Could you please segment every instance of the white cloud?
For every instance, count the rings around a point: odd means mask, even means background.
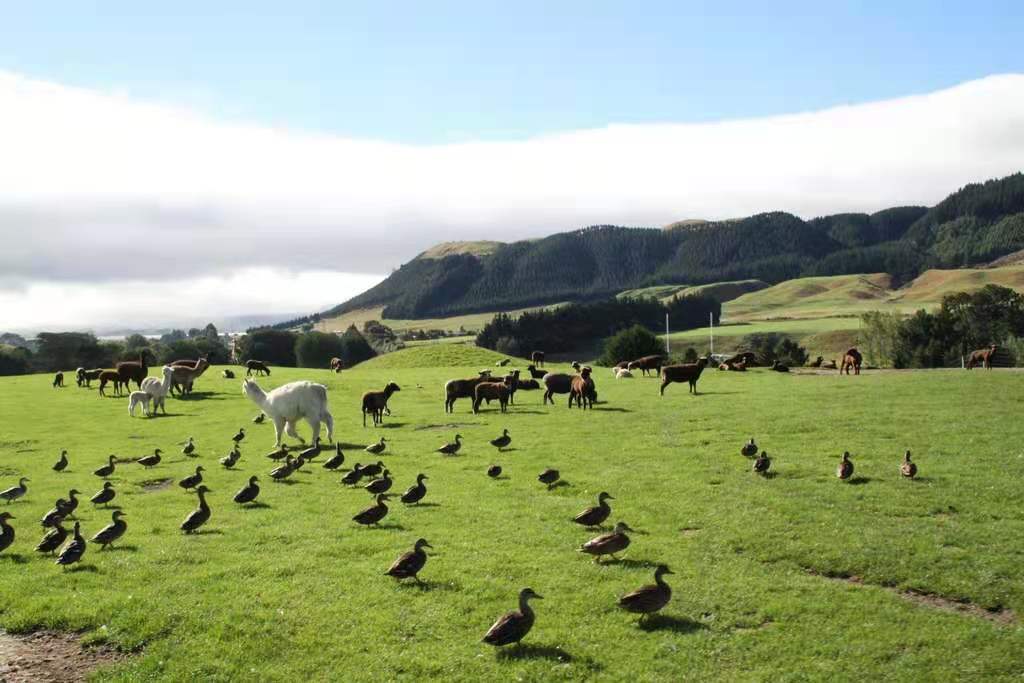
[[[182,280],[225,275],[245,268],[273,266],[283,272],[383,273],[430,245],[446,239],[517,239],[598,223],[657,225],[688,217],[725,218],[781,208],[806,217],[842,211],[874,210],[898,204],[933,203],[963,184],[1020,171],[1024,157],[1024,75],[995,76],[930,94],[793,115],[705,124],[612,125],[605,128],[546,135],[522,141],[413,146],[217,122],[186,110],[135,101],[124,95],[72,88],[0,72],[0,257],[0,286],[92,282]],[[317,301],[340,302],[355,291],[297,289],[294,310],[310,310]],[[156,305],[140,302],[150,323],[160,319]]]

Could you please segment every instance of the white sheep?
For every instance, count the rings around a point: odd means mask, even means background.
[[[275,446],[281,446],[282,428],[290,436],[306,443],[295,431],[297,420],[304,419],[311,425],[314,443],[319,440],[321,422],[326,423],[328,441],[333,442],[333,418],[328,409],[326,386],[306,381],[291,382],[267,393],[262,390],[255,381],[247,379],[243,381],[243,393],[259,407],[274,422],[276,439]]]
[[[142,405],[144,415],[149,416],[150,414],[150,402],[151,396],[145,391],[134,391],[130,393],[129,408],[129,415],[134,418],[134,410],[138,405]]]
[[[624,368],[616,368],[615,371],[615,378],[618,379],[633,378],[634,376],[628,369]]]
[[[163,380],[153,377],[147,377],[141,384],[141,390],[148,394],[152,398],[153,402],[151,415],[155,415],[159,407],[162,408],[166,416],[165,399],[173,381],[174,368],[170,366],[164,366],[162,370],[163,374]]]

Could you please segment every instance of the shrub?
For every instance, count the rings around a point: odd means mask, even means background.
[[[604,347],[604,354],[598,359],[598,365],[613,366],[620,362],[634,360],[643,356],[658,354],[663,351],[662,344],[655,335],[642,325],[636,325],[620,332],[606,340]]]
[[[344,344],[339,336],[334,334],[313,331],[299,335],[295,344],[295,355],[298,366],[303,367],[325,368],[329,366],[331,359],[335,357],[341,358],[344,352]]]

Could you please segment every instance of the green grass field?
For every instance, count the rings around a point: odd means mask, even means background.
[[[51,389],[48,375],[0,379],[0,489],[30,476],[28,496],[10,505],[18,540],[0,555],[0,628],[19,633],[41,627],[83,631],[88,642],[106,641],[133,654],[95,676],[104,680],[409,680],[433,677],[461,680],[884,680],[1015,679],[1024,674],[1024,633],[1018,616],[1024,608],[1024,522],[1021,515],[1024,374],[1008,371],[867,372],[861,376],[706,372],[697,397],[675,384],[660,399],[655,379],[614,380],[605,368],[595,373],[601,403],[591,412],[541,405],[540,392],[521,392],[509,414],[493,408],[474,415],[462,399],[451,416],[443,413],[441,385],[501,356],[456,345],[435,345],[396,353],[345,372],[275,368],[264,388],[304,378],[325,383],[347,463],[369,460],[359,449],[384,434],[391,445],[384,459],[401,493],[421,471],[429,476],[426,504],[407,509],[395,498],[381,528],[361,528],[350,520],[371,498],[314,464],[283,485],[268,480],[273,427],[249,422],[258,410],[213,367],[189,400],[168,399],[168,417],[129,419],[125,399],[99,398],[94,389]],[[103,553],[92,545],[79,568],[66,572],[32,550],[42,534],[38,519],[73,486],[91,496],[102,483],[92,472],[110,452],[129,460],[156,448],[168,455],[153,471],[122,460],[112,480],[130,528],[120,547]],[[569,521],[604,489],[614,496],[612,517],[638,529],[623,561],[597,565],[575,548],[594,535]],[[540,593],[536,625],[521,648],[496,651],[479,639],[526,585]],[[654,563],[669,563],[674,597],[659,617],[643,627],[615,606],[617,596],[650,581]],[[147,488],[147,482],[178,479],[204,464],[213,516],[201,534],[185,536],[177,528],[196,500],[176,486]],[[382,572],[420,536],[436,548],[421,575],[426,586],[398,585]],[[362,428],[357,397],[392,380],[401,384],[383,428]],[[755,477],[738,447],[752,435],[774,457],[774,478]],[[250,474],[261,475],[263,508],[241,509],[229,500]],[[110,510],[94,510],[86,498],[78,512],[87,538],[109,521]],[[235,472],[217,464],[240,425],[248,432]],[[850,450],[857,468],[854,482],[840,483],[833,474],[842,450]],[[897,464],[908,447],[922,470],[918,481],[901,480]],[[558,467],[567,484],[547,492],[535,476],[546,467]],[[499,456],[486,441],[509,428],[514,449]],[[459,432],[466,440],[458,457],[431,452]],[[59,475],[49,469],[62,447],[70,452],[71,471]],[[176,444],[195,436],[199,458],[186,458]],[[496,461],[508,477],[491,481],[483,472]]]

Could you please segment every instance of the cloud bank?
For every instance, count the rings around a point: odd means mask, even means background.
[[[715,123],[620,125],[548,135],[518,141],[416,146],[219,122],[187,110],[137,101],[124,95],[62,86],[0,71],[0,275],[0,302],[41,287],[114,289],[131,282],[180,287],[197,281],[230,283],[239,273],[260,269],[268,278],[250,286],[242,313],[259,312],[262,300],[273,301],[276,279],[316,272],[316,285],[279,287],[295,300],[289,311],[306,311],[339,302],[436,241],[460,239],[519,239],[598,223],[660,225],[684,218],[727,218],[780,208],[806,217],[842,211],[869,211],[906,203],[931,204],[966,183],[1016,172],[1024,165],[1024,75],[993,76],[934,93],[792,115]],[[136,302],[149,323],[160,320],[156,293],[151,304]],[[204,306],[228,293],[219,285]],[[46,320],[65,320],[57,308]],[[29,318],[0,322],[15,326]]]

